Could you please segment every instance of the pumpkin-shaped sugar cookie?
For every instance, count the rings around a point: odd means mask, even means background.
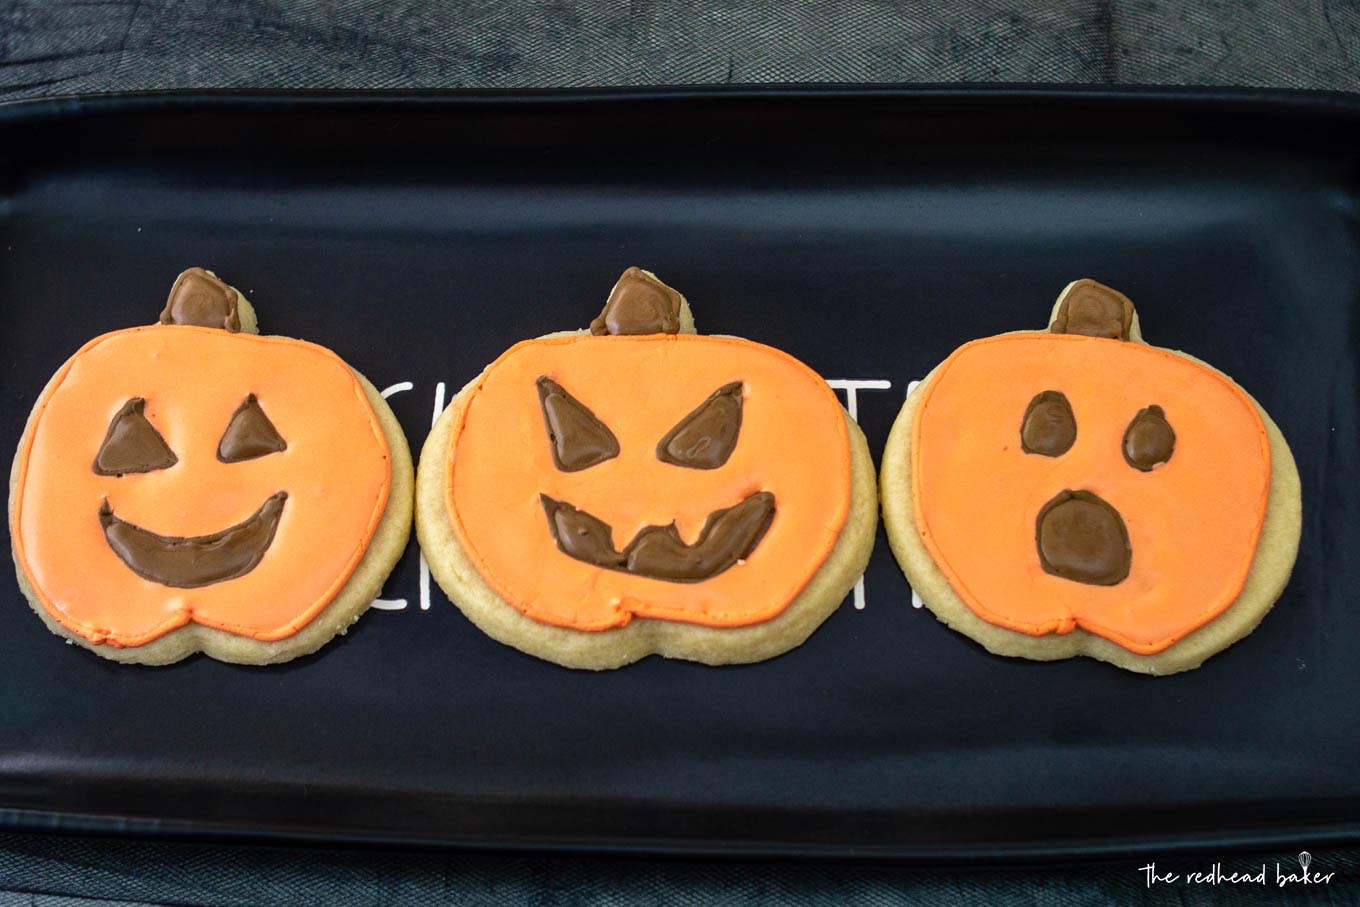
[[[200,651],[220,660],[257,664],[283,661],[313,651],[355,620],[374,598],[409,538],[413,471],[405,439],[390,410],[370,383],[327,348],[295,339],[257,335],[254,310],[239,292],[197,267],[179,275],[158,324],[115,331],[90,340],[59,369],[36,400],[12,469],[9,515],[18,580],[33,608],[53,631],[109,659],[161,665]]]
[[[1092,280],[1070,284],[1057,301],[1048,331],[1021,331],[973,341],[955,351],[910,393],[886,445],[881,472],[882,507],[892,548],[911,584],[939,619],[997,653],[1046,661],[1084,654],[1140,673],[1163,674],[1190,669],[1252,631],[1285,588],[1297,551],[1301,522],[1299,478],[1288,445],[1265,411],[1229,377],[1189,355],[1145,344],[1129,299]]]
[[[789,354],[748,340],[697,334],[685,299],[647,271],[629,268],[588,330],[551,335],[515,345],[461,391],[438,420],[422,451],[417,482],[417,533],[433,574],[451,599],[488,635],[531,654],[571,667],[601,669],[622,666],[651,653],[714,664],[764,660],[802,643],[843,600],[868,561],[876,522],[873,469],[863,437],[824,380]]]

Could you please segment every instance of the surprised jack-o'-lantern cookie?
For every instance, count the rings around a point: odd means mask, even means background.
[[[628,268],[589,329],[517,343],[454,397],[423,446],[417,480],[417,534],[432,573],[450,598],[489,636],[523,651],[572,668],[613,669],[653,653],[715,665],[768,659],[801,644],[842,601],[867,564],[876,525],[875,475],[864,438],[823,379],[787,353],[748,340],[696,334],[685,298],[648,272]]]
[[[109,659],[146,664],[168,664],[200,650],[223,661],[257,664],[281,662],[313,651],[350,625],[372,602],[408,540],[413,496],[412,466],[405,438],[389,408],[369,382],[328,349],[299,340],[257,334],[255,311],[239,292],[197,267],[179,275],[158,324],[115,331],[89,341],[57,371],[39,397],[23,434],[11,474],[9,514],[19,584],[36,612],[53,631]]]
[[[1053,309],[1049,331],[1023,331],[972,341],[954,352],[910,393],[887,441],[881,468],[882,505],[891,547],[914,589],[940,620],[998,654],[1050,661],[1082,654],[1150,675],[1189,670],[1252,631],[1281,594],[1292,570],[1301,529],[1300,479],[1286,441],[1265,411],[1228,376],[1186,354],[1145,344],[1130,300],[1090,279],[1069,284]]]

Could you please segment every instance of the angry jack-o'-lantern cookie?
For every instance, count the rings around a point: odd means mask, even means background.
[[[52,630],[110,660],[163,665],[200,651],[220,660],[257,664],[281,662],[313,651],[351,624],[374,598],[408,540],[414,482],[409,450],[391,411],[369,382],[328,349],[299,340],[257,334],[255,312],[240,293],[200,268],[181,273],[157,324],[111,332],[89,341],[57,371],[38,398],[23,435],[11,474],[9,513],[18,581],[34,609]]]
[[[1188,355],[1144,343],[1132,304],[1125,296],[1092,281],[1069,284],[1053,309],[1049,331],[1021,331],[973,341],[957,349],[909,395],[885,447],[881,473],[882,505],[890,543],[911,584],[939,619],[997,653],[1046,661],[1084,654],[1139,673],[1166,674],[1187,670],[1251,632],[1283,591],[1294,563],[1301,527],[1300,483],[1292,455],[1279,430],[1262,408],[1226,375]]]
[[[685,298],[644,270],[629,268],[588,330],[552,335],[514,345],[460,392],[437,421],[422,451],[417,482],[417,533],[433,574],[450,598],[489,636],[526,652],[573,668],[612,669],[651,654],[715,664],[760,661],[803,643],[842,601],[867,564],[876,524],[874,475],[865,440],[824,380],[790,354],[740,338],[697,335]]]

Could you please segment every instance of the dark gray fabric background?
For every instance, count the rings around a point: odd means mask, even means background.
[[[119,0],[0,0],[0,97],[196,87],[350,88],[451,88],[558,87],[811,81],[858,82],[1035,82],[1101,84],[1200,84],[1355,90],[1360,87],[1360,4],[1355,0],[970,0],[822,0],[815,2],[656,0],[485,0],[447,4],[429,0]]]
[[[1024,3],[1013,0],[823,0],[819,2],[652,0],[445,2],[430,0],[86,0],[0,0],[0,100],[131,90],[225,87],[370,89],[562,87],[789,82],[1034,82],[1080,84],[1164,84],[1360,90],[1360,0],[1052,0]],[[1281,892],[1239,886],[1145,889],[1137,860],[1090,866],[936,872],[843,866],[639,861],[254,847],[0,834],[0,907],[148,903],[252,905],[261,903],[411,905],[454,903],[500,905],[771,904],[1172,904],[1217,903],[1360,904],[1360,852],[1314,849],[1314,867],[1339,873],[1330,887]],[[1294,853],[1251,857],[1223,855],[1227,871],[1294,861]],[[1164,863],[1181,871],[1209,866],[1212,858],[1168,858]]]
[[[1329,885],[1273,887],[1276,862],[1286,872],[1299,869],[1296,853],[1161,859],[1157,871],[1205,871],[1221,860],[1224,872],[1258,872],[1264,863],[1273,886],[1263,890],[1251,885],[1144,885],[1143,861],[1084,866],[927,871],[812,863],[768,864],[586,859],[394,852],[375,850],[309,850],[49,838],[0,834],[0,886],[0,907],[93,907],[120,904],[166,903],[234,907],[261,905],[412,907],[446,904],[524,907],[639,907],[674,904],[683,907],[739,907],[743,905],[873,907],[910,903],[934,906],[1003,907],[1010,905],[1136,905],[1152,907],[1199,905],[1340,905],[1360,903],[1360,855],[1317,851],[1309,864],[1314,871],[1338,873]],[[25,883],[19,872],[39,880]]]

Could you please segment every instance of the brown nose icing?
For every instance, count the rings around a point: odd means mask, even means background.
[[[1040,510],[1036,522],[1036,543],[1042,567],[1047,573],[1077,582],[1105,586],[1114,585],[1124,580],[1130,572],[1132,555],[1127,530],[1118,510],[1092,492],[1064,490],[1048,501]]]

